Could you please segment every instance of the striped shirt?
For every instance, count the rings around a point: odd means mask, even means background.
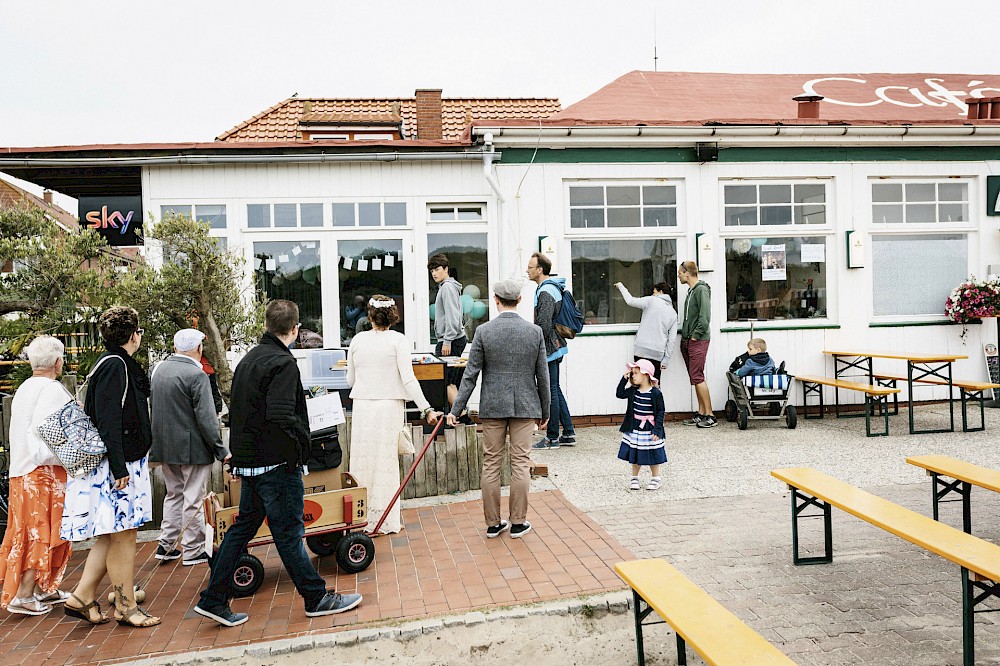
[[[651,392],[637,392],[634,394],[633,403],[633,416],[636,422],[637,429],[642,430],[652,430],[655,422],[655,414],[653,408],[653,401]]]
[[[252,468],[243,468],[233,467],[231,470],[231,474],[235,476],[244,477],[260,476],[277,468],[286,463],[280,463],[276,465]]]

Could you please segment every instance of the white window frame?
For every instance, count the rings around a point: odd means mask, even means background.
[[[680,178],[640,178],[618,179],[577,179],[564,179],[564,229],[567,238],[606,237],[613,237],[631,233],[641,233],[644,238],[684,237],[686,229],[684,180]],[[593,228],[574,228],[571,224],[572,210],[580,208],[593,208],[597,206],[570,206],[570,189],[576,187],[637,187],[641,188],[651,186],[667,186],[675,188],[675,205],[653,205],[648,208],[672,208],[676,211],[677,224],[673,226],[660,226],[608,227],[605,216],[605,227]],[[636,206],[640,211],[640,223],[642,211],[648,207],[641,204]],[[609,207],[605,203],[603,207],[606,212]]]
[[[488,221],[487,214],[487,204],[484,202],[428,202],[425,209],[426,213],[425,218],[426,222],[429,226],[436,227],[444,225],[477,226],[482,225],[486,225]],[[476,220],[460,220],[458,217],[458,210],[462,208],[478,208],[482,219]],[[447,220],[439,219],[432,219],[432,209],[442,209],[447,208],[452,209],[453,217]]]
[[[399,230],[413,230],[413,217],[410,203],[405,196],[394,199],[356,197],[328,201],[329,216],[328,217],[329,227],[338,231],[354,230],[365,231],[384,230],[388,231]],[[376,226],[363,226],[359,224],[359,204],[380,204],[380,224]],[[350,204],[354,206],[355,216],[355,224],[350,226],[338,226],[333,224],[333,205],[343,205]],[[385,225],[385,208],[386,204],[400,204],[404,206],[406,221],[405,225]]]
[[[970,266],[974,265],[978,228],[976,221],[978,213],[976,204],[977,198],[976,178],[968,176],[902,176],[880,175],[866,178],[866,190],[867,210],[870,221],[869,231],[872,254],[872,279],[870,283],[871,294],[870,321],[881,323],[906,322],[949,322],[942,301],[940,314],[877,315],[875,311],[874,286],[874,245],[877,237],[910,236],[965,235],[967,243],[967,257],[966,276],[970,271]],[[875,223],[874,218],[874,206],[889,202],[875,202],[872,189],[875,184],[897,184],[966,184],[967,190],[968,220],[956,222],[912,223]],[[899,203],[906,206],[904,189],[904,200]]]
[[[763,330],[773,327],[787,328],[797,326],[807,327],[814,326],[837,325],[839,321],[838,301],[833,278],[839,276],[839,265],[836,260],[835,244],[830,241],[835,241],[837,237],[833,230],[824,230],[824,225],[765,225],[764,227],[756,226],[722,227],[721,246],[723,270],[726,286],[729,278],[725,257],[727,242],[742,238],[750,239],[764,237],[783,238],[787,237],[821,239],[825,245],[826,273],[827,282],[824,288],[826,292],[826,317],[760,320],[755,321],[755,328]],[[742,324],[740,320],[728,320],[728,314],[724,309],[722,327],[729,327]],[[724,293],[723,302],[728,309],[728,293]],[[761,233],[762,229],[773,233]]]
[[[719,225],[720,233],[727,237],[735,237],[745,230],[755,230],[754,236],[767,235],[755,232],[757,230],[774,231],[774,234],[804,236],[812,235],[816,231],[833,231],[835,224],[835,212],[832,197],[834,191],[834,179],[831,175],[824,177],[778,178],[761,178],[757,177],[747,178],[738,177],[730,178],[720,178],[718,182],[718,192],[720,211]],[[754,186],[758,188],[763,185],[788,185],[793,187],[793,200],[794,198],[794,185],[824,185],[825,222],[822,224],[794,223],[794,207],[811,204],[797,204],[791,201],[786,204],[793,208],[792,223],[779,225],[761,224],[760,208],[778,204],[757,204],[726,205],[725,190],[727,186]],[[752,206],[758,209],[758,223],[754,225],[726,225],[726,210],[730,208]],[[795,230],[796,233],[787,233],[783,230]],[[809,233],[797,233],[808,229]]]
[[[328,203],[322,200],[297,199],[288,201],[271,199],[263,200],[251,200],[240,200],[242,218],[240,231],[244,233],[279,233],[285,231],[301,230],[306,232],[327,229],[330,225],[330,215]],[[296,226],[274,227],[274,205],[294,205],[296,209]],[[266,227],[249,227],[249,209],[250,205],[269,205],[270,225]],[[322,225],[305,227],[301,225],[302,214],[301,205],[322,205]]]

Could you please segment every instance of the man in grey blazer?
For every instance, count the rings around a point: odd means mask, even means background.
[[[530,478],[530,444],[535,427],[544,428],[549,418],[550,406],[549,379],[546,351],[541,328],[521,317],[516,311],[521,298],[521,279],[508,279],[493,284],[494,299],[500,314],[495,319],[478,327],[471,345],[467,368],[447,421],[454,426],[465,408],[481,371],[483,376],[479,412],[484,434],[484,454],[481,485],[488,538],[496,538],[509,528],[512,538],[519,538],[530,532],[531,526],[526,519]],[[509,433],[509,454],[511,465],[509,522],[500,518],[501,468],[505,441]]]
[[[151,380],[151,420],[153,440],[149,460],[160,464],[166,487],[159,545],[154,557],[164,562],[179,559],[182,554],[176,547],[179,538],[183,538],[183,566],[207,563],[201,505],[214,461],[228,459],[229,452],[223,443],[209,379],[201,364],[203,333],[194,329],[183,329],[174,335],[174,353],[154,368]]]

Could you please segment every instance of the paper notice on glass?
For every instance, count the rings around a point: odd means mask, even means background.
[[[384,257],[385,267],[394,267],[395,263],[395,255],[389,254]]]
[[[364,272],[368,270],[369,261],[365,259],[359,259],[357,263],[357,270]]]
[[[801,244],[801,263],[825,263],[825,244],[819,243],[821,244]]]
[[[265,267],[267,271],[276,271],[276,262],[274,259],[268,258],[266,261]]]
[[[778,245],[763,245],[761,249],[762,281],[782,281],[786,280],[786,247],[783,243]]]
[[[261,258],[255,256],[254,261],[254,270],[258,270],[262,267],[262,262]]]
[[[317,243],[313,242],[305,242],[304,245],[307,249],[315,249]]]
[[[343,260],[343,265],[346,270],[352,270],[353,264],[353,259],[349,257],[344,257]]]
[[[339,393],[335,391],[330,393],[322,395],[306,400],[310,431],[315,432],[337,425],[346,421]]]
[[[291,251],[293,255],[298,256],[302,251],[302,250],[300,246],[294,246]]]
[[[278,256],[278,262],[282,264],[288,263],[289,261],[289,256],[286,254],[282,254]]]
[[[382,263],[381,259],[377,258],[373,258],[371,261],[371,271],[380,271],[382,267]]]

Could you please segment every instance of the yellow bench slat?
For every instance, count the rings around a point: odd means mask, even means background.
[[[967,359],[968,355],[942,354],[903,354],[880,352],[824,350],[823,354],[834,356],[844,356],[866,358],[864,357],[905,360],[915,363],[944,362],[952,362],[963,359]]]
[[[940,455],[919,455],[905,458],[907,463],[959,480],[993,491],[1000,492],[1000,471],[983,467],[948,456]]]
[[[794,665],[793,661],[667,562],[661,559],[645,559],[618,563],[614,567],[617,574],[629,585],[694,649],[712,666],[745,666]]]
[[[809,376],[795,375],[796,379],[801,382],[809,383],[813,383],[851,390],[861,391],[871,395],[890,395],[901,392],[899,388],[894,388],[874,386],[825,377],[819,376]]]
[[[1000,546],[985,541],[893,503],[811,468],[772,469],[772,476],[865,521],[994,581],[1000,582]]]
[[[1000,388],[1000,384],[995,384],[983,382],[958,380],[953,380],[952,384],[953,386],[977,391]],[[909,379],[905,376],[877,374],[872,376],[877,379],[888,380],[905,381]],[[923,379],[914,379],[914,383],[922,383],[938,385],[947,385],[946,381],[938,379],[921,378]]]

